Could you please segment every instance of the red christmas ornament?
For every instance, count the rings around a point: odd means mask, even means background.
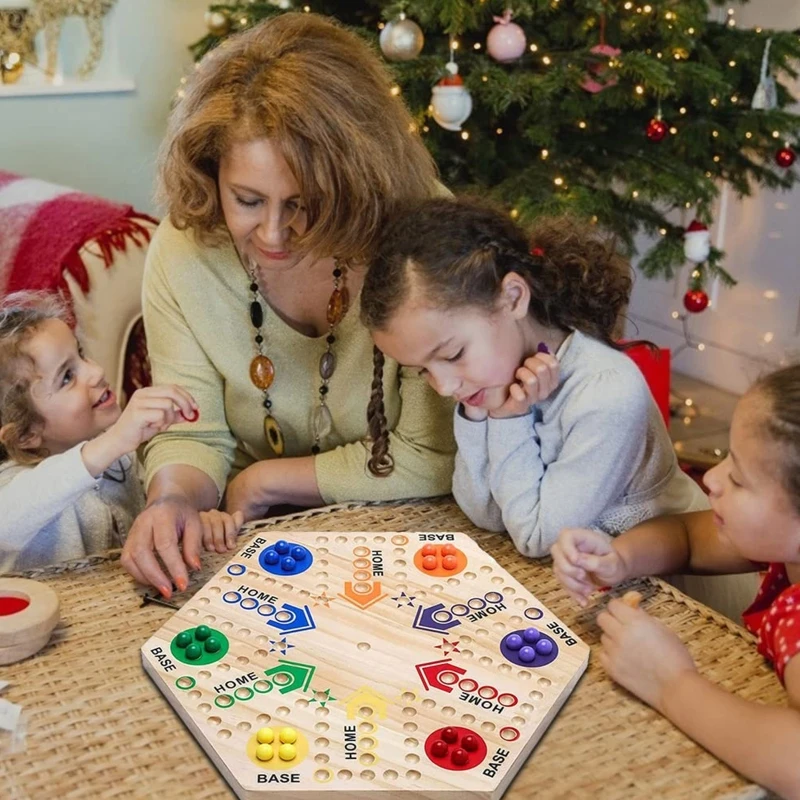
[[[691,313],[699,313],[706,309],[709,302],[709,298],[705,291],[697,289],[698,290],[688,290],[685,294],[683,299],[684,307]]]
[[[785,168],[789,168],[794,164],[796,157],[795,153],[789,146],[784,146],[777,151],[775,155],[775,161],[778,166]]]
[[[669,129],[667,123],[659,118],[652,118],[649,122],[646,128],[646,135],[649,140],[653,142],[661,142],[666,136]]]

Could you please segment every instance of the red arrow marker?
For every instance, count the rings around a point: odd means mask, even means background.
[[[466,670],[453,664],[451,659],[444,659],[415,666],[425,689],[434,688],[447,692],[452,692],[454,683],[446,683],[441,680],[442,673],[453,673],[457,675],[462,675],[466,674]]]

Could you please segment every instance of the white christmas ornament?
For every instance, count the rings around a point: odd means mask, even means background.
[[[525,34],[521,27],[515,23],[511,22],[512,14],[511,10],[507,8],[502,17],[494,16],[493,20],[497,23],[489,32],[486,45],[488,54],[497,61],[503,63],[513,61],[521,57],[525,50],[526,44]]]
[[[764,52],[762,58],[760,77],[759,83],[753,95],[751,103],[751,108],[757,110],[771,110],[777,108],[777,90],[774,78],[768,74],[769,58],[769,54],[772,38],[770,37],[766,43]]]
[[[424,36],[420,27],[414,22],[406,18],[404,13],[401,13],[397,20],[387,23],[381,32],[379,39],[381,49],[385,57],[391,61],[407,61],[416,58],[422,50],[424,43]]]
[[[470,115],[472,110],[472,99],[470,94],[463,84],[463,80],[458,74],[458,66],[452,61],[447,64],[447,69],[450,75],[445,77],[433,87],[431,104],[433,118],[439,125],[447,130],[460,131],[462,125]]]
[[[706,261],[710,252],[710,234],[707,227],[695,218],[686,230],[684,236],[684,252],[686,259],[698,264]]]

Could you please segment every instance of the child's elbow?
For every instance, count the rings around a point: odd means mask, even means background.
[[[544,536],[542,529],[537,525],[531,529],[519,529],[509,524],[508,531],[518,551],[523,555],[529,558],[542,558],[548,556],[552,545],[555,541],[557,537],[557,532],[551,537]]]

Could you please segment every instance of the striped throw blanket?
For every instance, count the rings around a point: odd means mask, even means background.
[[[142,222],[156,222],[148,216],[134,211],[131,206],[115,203],[53,184],[0,171],[0,296],[19,290],[57,291],[69,302],[69,293],[63,276],[69,273],[87,294],[90,290],[88,275],[80,254],[81,249],[90,239],[108,267],[112,262],[115,251],[124,251],[130,243],[143,247],[149,242],[150,231]]]

